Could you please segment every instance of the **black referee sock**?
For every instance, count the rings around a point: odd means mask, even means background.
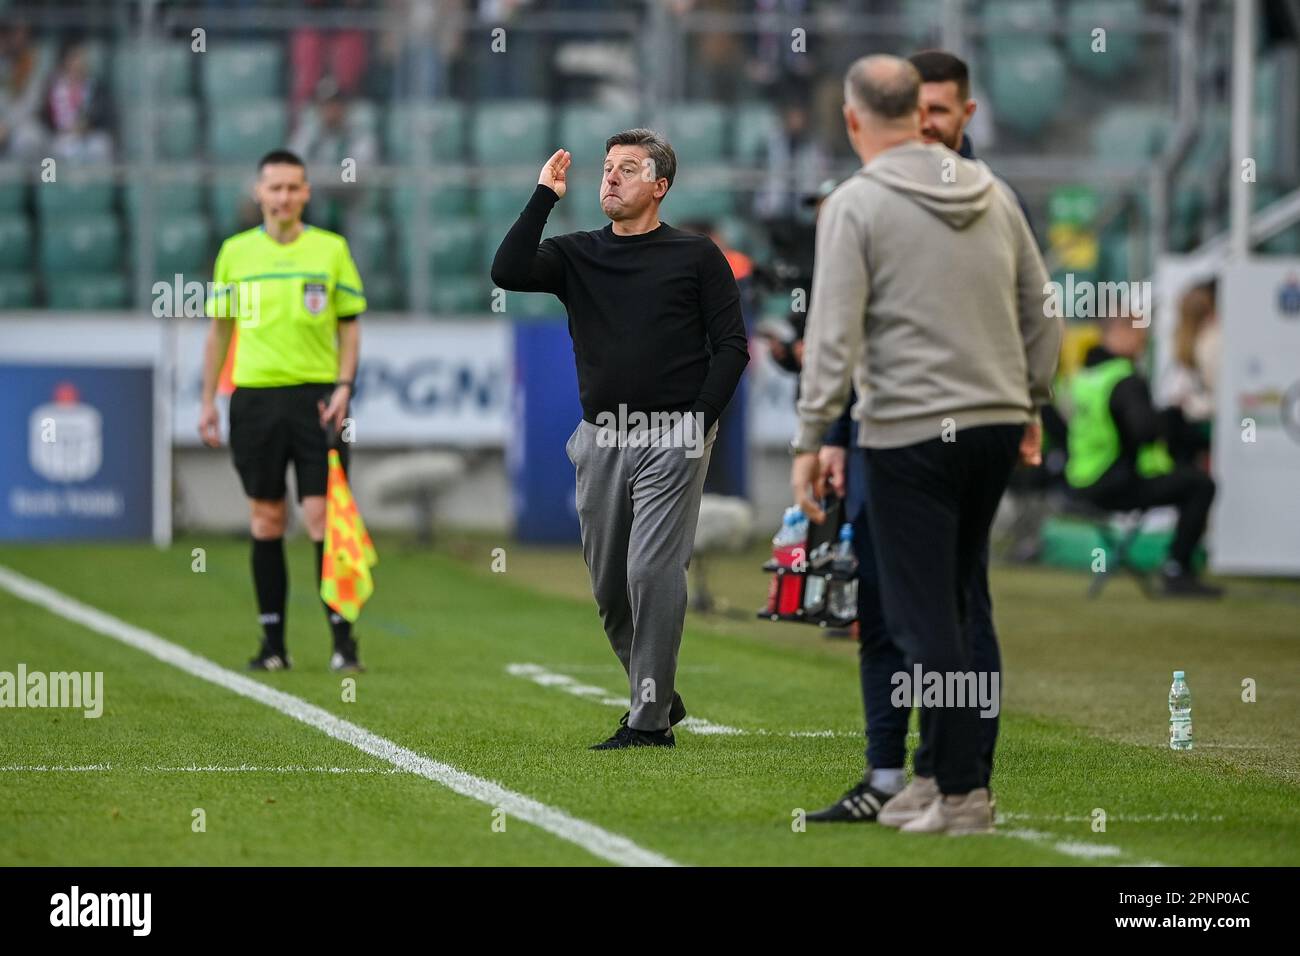
[[[352,624],[332,609],[322,600],[322,605],[325,611],[332,632],[334,644],[336,648],[350,640],[352,632]],[[323,572],[324,541],[318,541],[314,543],[316,558],[318,591]]]
[[[288,581],[282,538],[252,540],[252,572],[259,613],[259,619],[266,643],[273,652],[283,655],[285,651],[285,614]]]

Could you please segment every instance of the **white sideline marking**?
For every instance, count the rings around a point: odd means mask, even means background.
[[[115,768],[129,772],[167,773],[209,772],[214,773],[238,773],[249,772],[272,773],[317,773],[346,774],[351,773],[393,775],[407,772],[396,767],[380,768],[370,768],[286,766],[264,767],[242,764],[238,766],[211,766],[161,767],[155,766],[121,767]],[[0,766],[0,772],[28,773],[33,772],[110,772],[115,769],[110,763],[96,765],[76,766],[16,765]]]
[[[1107,814],[1107,822],[1140,823],[1185,822],[1222,822],[1226,819],[1223,815],[1204,816],[1195,813],[1190,814],[1174,813],[1124,815],[1125,814]],[[1091,823],[1093,817],[1089,815],[1062,814],[1058,815],[1011,812],[998,815],[998,821],[1029,821],[1071,823]]]
[[[678,864],[625,838],[486,779],[416,753],[306,701],[225,668],[178,645],[67,596],[0,565],[0,586],[15,596],[140,651],[206,681],[263,704],[358,749],[490,807],[503,809],[508,815],[530,823],[605,860],[621,865],[670,866]]]
[[[1124,855],[1124,851],[1119,847],[1107,844],[1059,839],[1058,835],[1030,829],[1002,829],[994,832],[998,835],[1009,837],[1047,846],[1064,855],[1082,859],[1108,859],[1115,860]],[[1147,867],[1158,867],[1166,865],[1153,861],[1136,861],[1127,865]],[[1003,819],[1002,815],[998,816],[999,821]]]
[[[566,693],[610,706],[627,709],[628,699],[613,696],[603,688],[585,684],[569,676],[532,663],[510,663],[505,668],[510,675],[528,679],[541,686],[560,690]],[[698,717],[688,716],[677,726],[702,735],[744,735],[800,737],[862,737],[857,733],[848,733],[831,730],[807,731],[775,731],[763,729],[749,730],[712,722]]]

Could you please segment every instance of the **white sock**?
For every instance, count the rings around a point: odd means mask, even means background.
[[[892,795],[896,794],[902,791],[905,785],[904,772],[902,768],[885,769],[873,768],[870,773],[868,784],[875,790]]]

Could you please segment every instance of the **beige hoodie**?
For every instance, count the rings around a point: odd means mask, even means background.
[[[1044,307],[1047,273],[1031,232],[1013,193],[982,162],[966,160],[941,145],[912,142],[884,151],[833,191],[822,208],[817,225],[815,271],[806,330],[796,446],[811,450],[820,447],[827,426],[844,410],[851,377],[859,398],[852,415],[858,421],[860,445],[877,448],[901,447],[978,425],[1027,422],[1050,397],[1062,332],[1061,320],[1047,317]]]

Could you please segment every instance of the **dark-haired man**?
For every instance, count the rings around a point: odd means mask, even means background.
[[[215,403],[218,380],[237,322],[239,329],[232,376],[235,389],[230,402],[230,442],[236,468],[249,501],[253,580],[263,634],[260,650],[248,665],[254,670],[282,670],[291,667],[284,636],[288,581],[283,542],[287,519],[286,470],[292,462],[305,526],[315,546],[317,594],[323,554],[330,429],[337,434],[343,427],[359,357],[359,317],[367,305],[359,276],[344,237],[303,223],[302,215],[311,193],[302,159],[287,150],[275,150],[261,159],[254,194],[263,214],[263,224],[226,239],[217,255],[207,312],[212,319],[204,350],[200,436],[212,448],[220,444],[219,416]],[[333,641],[332,670],[347,672],[361,670],[349,621],[325,606]],[[346,465],[347,446],[339,448]]]
[[[553,293],[565,304],[573,341],[583,418],[565,446],[576,472],[576,497],[584,554],[605,632],[629,679],[630,707],[615,734],[592,749],[676,745],[672,729],[687,714],[674,683],[687,600],[686,577],[716,423],[736,388],[749,356],[738,291],[728,260],[709,237],[688,233],[659,220],[659,209],[674,180],[677,164],[672,147],[654,131],[634,128],[608,138],[600,188],[600,206],[611,222],[600,230],[575,232],[539,241],[551,208],[566,192],[571,153],[559,148],[541,169],[536,190],[497,250],[491,272],[494,285],[509,290]]]

